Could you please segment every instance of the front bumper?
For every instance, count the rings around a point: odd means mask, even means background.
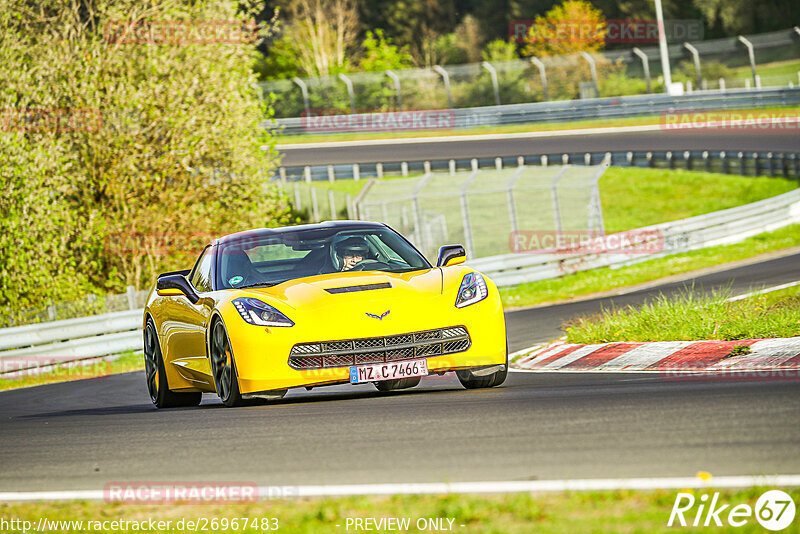
[[[451,329],[455,325],[462,325],[468,333],[470,342],[466,350],[448,354],[414,354],[413,358],[427,358],[429,373],[436,373],[471,368],[492,366],[506,363],[506,336],[504,319],[499,299],[490,298],[466,308],[449,310],[445,313],[416,315],[405,320],[379,321],[372,319],[348,325],[336,324],[317,324],[304,327],[302,321],[290,328],[268,328],[245,324],[237,315],[226,322],[236,363],[240,391],[244,394],[285,389],[296,387],[349,383],[349,367],[353,364],[370,363],[365,360],[348,359],[332,360],[337,365],[310,369],[299,369],[290,365],[290,358],[294,358],[292,348],[300,344],[401,336],[416,332]],[[384,354],[390,354],[390,350],[384,350]]]

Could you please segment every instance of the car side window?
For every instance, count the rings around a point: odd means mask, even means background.
[[[208,292],[212,290],[211,277],[211,269],[213,258],[212,249],[209,245],[204,251],[199,259],[191,278],[190,282],[198,292]]]

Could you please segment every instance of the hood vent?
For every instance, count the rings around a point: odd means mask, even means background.
[[[363,285],[349,286],[330,288],[325,289],[328,293],[335,294],[355,292],[382,289],[387,289],[392,287],[388,281],[383,283],[365,284]]]

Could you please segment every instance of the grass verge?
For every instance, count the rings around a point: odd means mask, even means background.
[[[348,518],[410,518],[410,528],[401,532],[436,531],[428,528],[417,529],[416,522],[421,518],[443,518],[445,527],[452,518],[452,531],[468,534],[475,533],[487,534],[496,533],[510,534],[537,533],[673,532],[676,527],[666,527],[678,491],[673,490],[653,491],[609,491],[532,494],[448,495],[413,496],[350,497],[331,499],[276,500],[244,504],[164,505],[135,505],[88,502],[0,504],[0,517],[30,521],[35,526],[43,516],[50,521],[83,521],[83,529],[54,529],[50,532],[87,532],[87,522],[121,519],[131,521],[161,520],[170,522],[170,528],[161,528],[160,532],[192,532],[189,528],[175,528],[178,521],[245,518],[252,519],[274,518],[278,520],[278,531],[297,533],[345,532],[355,530],[352,525],[346,528]],[[768,488],[753,488],[738,490],[681,490],[695,495],[698,503],[702,494],[710,496],[719,491],[719,503],[735,505],[746,504],[753,508],[758,498]],[[751,515],[737,533],[764,532],[762,528]],[[266,529],[216,528],[215,532],[240,532],[261,533]],[[800,489],[784,489],[797,503],[800,498]],[[691,525],[697,510],[696,506],[684,516]],[[702,532],[709,528],[685,528],[677,527],[682,532]],[[784,532],[799,532],[797,521]],[[140,532],[133,529],[119,529],[115,532]],[[727,509],[719,518],[726,521]]]
[[[67,381],[101,377],[113,374],[135,371],[142,369],[143,365],[142,355],[130,351],[112,359],[95,360],[90,363],[72,362],[49,367],[45,367],[29,371],[0,375],[0,390],[13,389]]]
[[[776,231],[757,235],[735,244],[705,248],[700,250],[650,260],[617,269],[603,268],[569,274],[559,278],[528,283],[499,289],[505,308],[527,306],[561,301],[657,280],[668,276],[681,274],[734,261],[755,257],[761,254],[800,245],[800,225],[792,225]]]
[[[669,297],[662,295],[640,307],[627,306],[619,309],[607,309],[593,316],[578,318],[570,322],[566,328],[568,343],[597,343],[620,341],[721,340],[736,340],[758,338],[772,338],[800,336],[800,287],[795,287],[734,301],[728,300],[731,295],[729,289],[708,295],[700,295],[693,288],[687,288],[675,296]],[[731,355],[747,354],[746,346],[736,346]]]
[[[367,140],[376,139],[393,139],[435,137],[445,136],[452,137],[474,135],[517,133],[579,129],[602,128],[659,124],[663,120],[661,115],[612,119],[602,119],[561,122],[535,123],[493,126],[485,126],[461,129],[450,129],[415,131],[320,134],[283,135],[277,137],[277,144],[321,143],[326,142]],[[784,113],[788,111],[800,110],[796,105],[795,106],[758,109],[746,108],[728,111],[740,113],[754,112],[763,113],[779,112]]]

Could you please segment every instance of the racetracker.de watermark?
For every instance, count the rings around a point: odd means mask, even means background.
[[[713,381],[729,382],[748,381],[800,381],[800,369],[795,368],[777,369],[720,369],[688,370],[684,368],[668,369],[660,369],[660,376],[666,380],[681,381],[700,381],[704,382]]]
[[[260,28],[256,21],[221,20],[223,21],[209,20],[177,21],[173,20],[149,20],[129,21],[117,20],[108,22],[104,28],[104,40],[110,44],[188,45],[193,44],[251,44],[258,41]]]
[[[607,44],[619,43],[628,44],[658,43],[658,22],[654,20],[639,20],[617,19],[607,20],[603,26],[585,21],[557,21],[537,26],[535,19],[519,19],[509,22],[509,39],[519,43],[561,43],[595,41],[603,40]],[[703,39],[704,29],[702,21],[693,19],[679,20],[664,20],[664,27],[667,40],[671,42],[699,41]]]
[[[439,129],[453,129],[456,124],[455,114],[453,110],[411,110],[391,112],[365,112],[347,115],[338,110],[325,111],[317,110],[301,115],[301,127],[305,132],[314,133],[347,133],[389,131],[405,131]]]
[[[665,240],[661,230],[632,230],[608,235],[597,232],[574,230],[559,231],[553,230],[531,230],[511,231],[509,239],[509,246],[512,253],[552,254],[557,253],[592,254],[651,254],[661,252],[665,249]]]
[[[30,356],[6,357],[0,360],[0,378],[13,380],[37,376],[45,374],[49,377],[56,377],[63,380],[79,378],[106,377],[111,373],[111,365],[108,360],[101,358],[84,359],[76,361],[75,356],[69,355],[52,355],[44,356],[28,355]]]
[[[660,118],[660,126],[662,130],[671,131],[677,131],[687,129],[727,129],[761,131],[767,130],[794,131],[800,132],[800,114],[796,111],[725,111],[682,111],[678,110],[663,113]]]
[[[106,483],[103,491],[104,501],[109,502],[163,504],[186,503],[194,504],[215,503],[233,503],[254,502],[259,499],[278,498],[285,498],[297,496],[298,492],[297,488],[293,486],[272,486],[259,488],[254,482],[228,481],[188,482],[175,481],[174,482],[123,481]]]
[[[13,131],[26,132],[94,132],[99,130],[103,123],[102,114],[99,109],[85,108],[7,108],[0,110],[0,130],[9,132]]]

